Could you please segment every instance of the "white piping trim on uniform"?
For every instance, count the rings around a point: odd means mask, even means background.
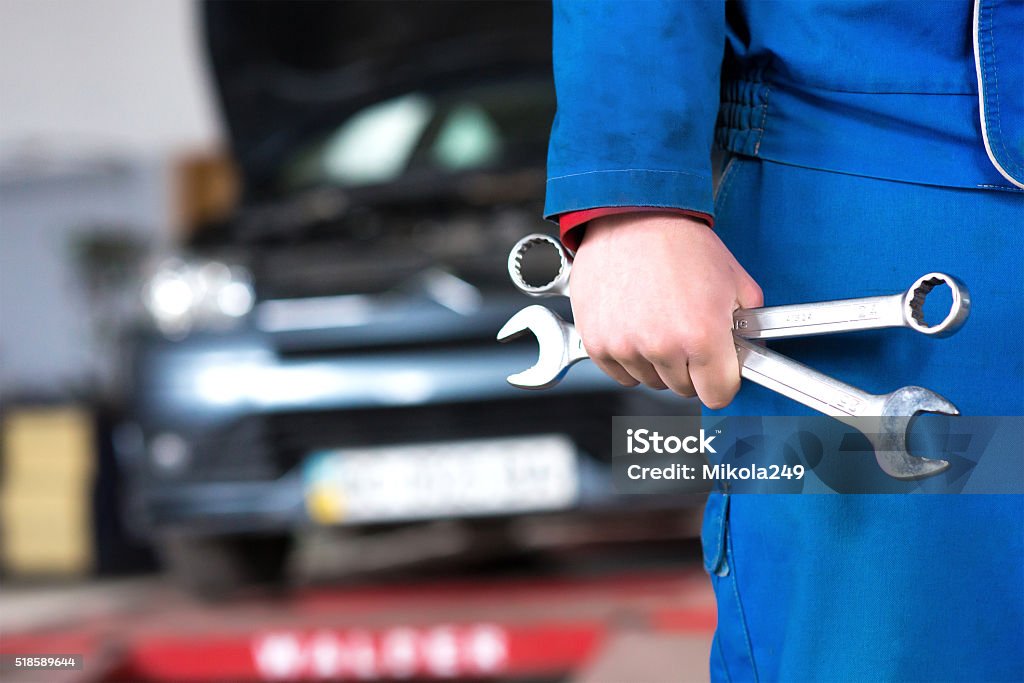
[[[980,121],[984,144],[986,152],[991,162],[1000,174],[1015,186],[1024,189],[1024,182],[1018,180],[1013,177],[1000,165],[992,151],[987,131],[984,90],[982,75],[979,34],[980,26],[980,6],[981,0],[974,0],[973,25],[973,45],[978,86]]]

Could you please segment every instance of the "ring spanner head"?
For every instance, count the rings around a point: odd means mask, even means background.
[[[574,326],[564,321],[555,313],[540,305],[531,305],[513,315],[497,334],[498,342],[506,342],[532,331],[537,340],[539,349],[537,362],[530,369],[508,376],[507,381],[514,386],[526,389],[546,389],[559,382],[574,363],[587,357],[580,338]]]
[[[927,389],[916,386],[908,386],[878,397],[882,402],[879,418],[871,418],[872,422],[878,419],[877,428],[863,430],[874,448],[876,459],[880,467],[886,474],[901,480],[913,480],[925,478],[940,473],[949,467],[949,461],[914,456],[909,453],[907,441],[912,419],[921,413],[930,413],[954,416],[959,414],[959,410],[947,399]]]
[[[521,292],[534,297],[557,296],[569,296],[569,280],[571,269],[571,255],[557,239],[545,234],[538,233],[529,235],[519,240],[511,250],[508,261],[508,270],[510,277],[514,284]],[[536,247],[553,248],[559,259],[559,269],[553,280],[538,286],[530,285],[523,276],[523,259],[527,252]]]
[[[919,333],[937,337],[947,337],[958,331],[966,321],[969,315],[971,302],[969,290],[965,284],[953,276],[938,271],[919,277],[903,296],[903,314],[906,324]],[[949,287],[952,299],[949,312],[941,322],[931,326],[925,321],[924,310],[925,300],[934,289],[944,284]]]

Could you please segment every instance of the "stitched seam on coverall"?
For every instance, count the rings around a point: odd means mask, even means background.
[[[988,10],[989,18],[989,40],[991,63],[993,106],[986,116],[986,120],[994,117],[998,134],[998,145],[1006,156],[1000,161],[1012,175],[1017,176],[1021,175],[1022,168],[1014,160],[1011,150],[1006,146],[999,113],[998,77],[997,70],[996,47],[994,36],[994,12],[991,6]]]
[[[762,116],[759,129],[760,132],[754,149],[754,156],[758,156],[760,147],[765,135],[765,131],[768,115],[768,111],[770,92],[771,89],[769,85],[764,84],[764,101],[762,107]]]
[[[731,581],[740,621],[741,629],[747,649],[747,653],[749,660],[755,683],[759,680],[756,663],[754,657],[746,619],[738,587],[739,580],[736,569],[735,554],[732,539],[732,534],[727,532],[728,557],[732,559],[731,566]]]

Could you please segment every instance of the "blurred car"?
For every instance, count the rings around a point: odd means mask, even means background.
[[[137,532],[156,541],[172,570],[201,594],[216,595],[243,581],[277,577],[295,531],[313,525],[357,527],[366,531],[441,519],[497,521],[531,515],[589,515],[695,504],[646,496],[616,497],[609,478],[611,415],[692,413],[690,404],[662,393],[624,389],[583,363],[557,389],[536,393],[511,388],[504,377],[534,363],[535,343],[497,345],[494,334],[510,316],[531,301],[514,290],[505,272],[508,250],[518,237],[551,227],[540,220],[547,134],[556,108],[550,74],[550,8],[547,3],[491,2],[209,3],[203,8],[209,57],[234,156],[244,177],[244,199],[228,221],[201,230],[180,256],[166,260],[152,274],[143,293],[151,320],[134,334],[130,399],[138,440],[122,440],[122,461],[129,476],[130,520]],[[549,301],[567,314],[568,302]]]

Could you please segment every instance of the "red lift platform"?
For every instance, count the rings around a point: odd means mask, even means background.
[[[304,590],[279,598],[260,598],[220,604],[199,604],[162,585],[130,608],[67,625],[1,636],[0,652],[26,654],[84,654],[83,671],[27,672],[9,681],[116,681],[147,682],[258,681],[538,680],[608,681],[632,671],[631,680],[640,680],[644,665],[662,673],[657,681],[644,677],[645,683],[705,678],[707,650],[717,618],[708,578],[698,570],[673,570],[587,578],[543,579],[500,579]],[[653,662],[643,643],[668,642],[667,662]],[[604,661],[618,656],[620,663]]]

